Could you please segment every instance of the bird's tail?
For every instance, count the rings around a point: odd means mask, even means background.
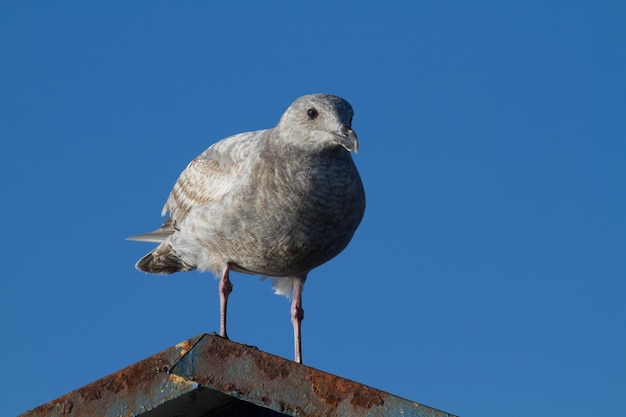
[[[168,237],[177,231],[175,223],[169,216],[159,229],[151,232],[137,235],[126,238],[126,240],[135,241],[149,242],[160,243],[164,241]]]
[[[178,230],[174,220],[169,216],[159,229],[148,233],[128,237],[127,240],[160,243],[158,247],[138,261],[135,266],[138,270],[155,274],[170,274],[176,272],[184,272],[196,269],[196,265],[191,265],[183,261],[176,252],[167,238]]]
[[[183,261],[173,249],[169,242],[164,242],[137,262],[136,267],[138,270],[154,274],[170,274],[176,272],[184,272],[196,269],[196,267],[188,264]]]

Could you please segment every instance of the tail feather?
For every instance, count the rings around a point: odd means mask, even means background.
[[[175,223],[169,216],[159,229],[155,230],[151,232],[132,236],[125,239],[132,241],[142,241],[147,242],[160,243],[164,241],[165,239],[178,230]]]
[[[170,244],[162,244],[142,258],[136,263],[136,268],[141,271],[154,274],[170,274],[176,272],[184,272],[196,269],[196,267],[185,263],[176,253]]]

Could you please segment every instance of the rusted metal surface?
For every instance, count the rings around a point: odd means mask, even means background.
[[[203,336],[199,335],[96,381],[25,413],[19,417],[64,417],[69,416],[94,417],[135,416],[154,408],[165,402],[197,388],[196,383],[169,373],[169,371]]]
[[[229,341],[214,335],[208,335],[199,341],[196,347],[186,355],[172,368],[171,372],[184,378],[198,382],[203,386],[217,390],[227,394],[291,416],[391,416],[438,417],[451,416],[450,414],[400,398],[379,390],[278,357],[260,351],[254,348]]]
[[[124,417],[128,416],[159,417],[173,416],[186,417],[213,417],[250,415],[274,417],[281,416],[373,416],[448,417],[450,414],[394,396],[388,393],[278,357],[262,352],[255,348],[232,342],[215,335],[204,334],[195,337],[30,411],[19,417],[67,417],[71,416],[102,417]]]

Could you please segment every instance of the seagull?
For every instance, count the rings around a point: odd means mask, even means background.
[[[212,145],[190,163],[178,178],[162,210],[162,216],[169,215],[160,228],[149,233],[132,236],[129,240],[160,243],[157,247],[137,262],[136,269],[153,274],[168,274],[194,270],[207,271],[219,276],[220,320],[220,336],[228,338],[226,327],[228,298],[233,288],[229,275],[230,271],[272,278],[275,294],[291,296],[291,319],[294,331],[295,362],[302,363],[301,323],[304,317],[302,302],[303,285],[311,270],[335,257],[347,246],[361,221],[365,210],[365,195],[361,179],[350,153],[358,151],[358,138],[352,127],[353,109],[346,100],[330,94],[310,94],[296,99],[284,113],[275,128],[242,133],[228,137]]]

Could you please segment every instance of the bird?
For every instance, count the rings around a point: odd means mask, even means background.
[[[229,275],[231,271],[272,278],[275,294],[291,297],[291,321],[293,326],[295,362],[302,363],[301,323],[304,317],[302,294],[304,284],[310,271],[333,258],[346,248],[362,220],[365,209],[365,190],[351,154],[358,152],[358,136],[352,128],[353,108],[345,99],[331,94],[310,94],[297,98],[287,109],[273,128],[236,134],[216,142],[189,163],[177,180],[163,208],[161,215],[169,214],[162,226],[153,232],[132,236],[128,240],[154,242],[160,244],[136,263],[136,269],[152,274],[169,274],[194,270],[210,272],[219,277],[220,321],[220,336],[227,338],[227,305],[233,286]]]

